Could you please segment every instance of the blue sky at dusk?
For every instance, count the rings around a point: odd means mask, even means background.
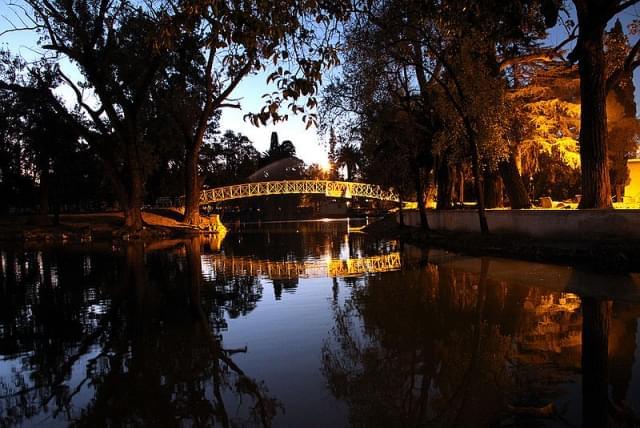
[[[220,123],[221,132],[229,129],[246,135],[254,144],[259,151],[265,151],[269,145],[271,132],[277,131],[280,141],[291,140],[295,145],[299,157],[307,163],[318,163],[322,165],[326,164],[327,158],[326,148],[322,144],[316,128],[312,127],[306,130],[300,116],[289,115],[289,121],[258,128],[243,120],[245,113],[259,111],[263,104],[262,94],[276,90],[275,86],[266,84],[267,72],[261,74],[250,76],[237,87],[232,96],[240,100],[242,109],[224,109]],[[15,54],[19,54],[28,59],[37,57],[42,50],[38,48],[36,33],[28,31],[6,33],[0,37],[0,48],[8,49]],[[21,24],[8,0],[0,0],[0,33],[11,28],[10,19],[16,26]],[[75,95],[70,91],[60,91],[70,100],[75,99]],[[69,75],[74,76],[73,67],[63,65],[63,69],[67,69]]]

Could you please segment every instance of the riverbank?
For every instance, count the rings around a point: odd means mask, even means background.
[[[164,239],[180,237],[200,233],[201,229],[190,226],[181,222],[181,214],[171,209],[158,209],[143,212],[144,229],[139,233],[134,235],[124,227],[123,213],[119,212],[110,212],[79,214],[68,214],[60,215],[58,224],[53,225],[53,217],[45,218],[38,216],[10,216],[0,217],[0,241],[25,242],[25,243],[40,242],[46,243],[63,242],[83,243],[97,241],[147,239]]]
[[[364,228],[366,232],[375,236],[398,239],[425,248],[433,247],[474,256],[484,256],[488,255],[534,261],[585,266],[595,270],[609,272],[640,272],[640,240],[636,239],[611,238],[607,239],[590,239],[588,234],[583,234],[580,239],[561,239],[524,237],[520,235],[495,234],[484,236],[478,233],[464,232],[427,231],[419,227],[398,225],[394,216],[389,216]]]

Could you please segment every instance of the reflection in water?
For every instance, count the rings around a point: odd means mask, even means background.
[[[427,253],[392,241],[375,241],[362,234],[348,235],[345,222],[312,222],[246,226],[230,231],[222,243],[207,237],[114,247],[23,249],[0,249],[0,426],[41,424],[52,425],[349,426],[637,426],[640,409],[640,366],[636,341],[640,313],[638,277],[602,277],[564,267],[485,258],[460,257],[433,250]]]
[[[635,327],[640,308],[587,298],[582,301],[574,294],[511,285],[507,282],[490,280],[491,261],[482,258],[478,274],[456,270],[446,264],[429,264],[424,268],[374,277],[354,287],[344,304],[333,306],[335,325],[323,348],[323,370],[333,394],[348,404],[350,424],[357,426],[504,426],[574,424],[580,420],[574,409],[580,398],[567,394],[582,366],[583,416],[584,426],[635,426],[638,421],[627,401],[635,350]],[[608,354],[608,331],[612,316],[624,329],[616,332],[619,342],[626,344]],[[608,360],[617,361],[611,372],[613,382],[608,381]],[[606,392],[610,384],[614,393],[610,400]]]
[[[262,260],[246,257],[227,257],[210,254],[203,256],[202,260],[205,277],[216,278],[220,273],[231,276],[248,275],[253,277],[261,276],[278,281],[301,278],[316,278],[358,276],[365,274],[387,272],[401,269],[401,257],[399,251],[388,254],[366,257],[356,258],[298,261],[284,261]]]
[[[200,241],[196,239],[182,243],[186,258],[172,253],[146,253],[141,243],[127,245],[117,256],[100,254],[90,256],[92,269],[87,273],[79,262],[85,255],[65,254],[64,259],[45,251],[23,257],[20,253],[2,253],[14,270],[2,272],[1,355],[18,357],[11,360],[12,371],[0,371],[0,405],[1,425],[13,425],[35,418],[34,422],[61,419],[80,425],[92,426],[105,424],[124,425],[140,423],[158,425],[187,422],[198,425],[220,424],[227,427],[251,419],[267,427],[281,404],[268,394],[263,384],[252,379],[233,361],[232,355],[243,350],[225,350],[219,331],[220,311],[228,310],[232,313],[241,305],[245,314],[252,307],[238,302],[245,296],[260,293],[255,280],[238,287],[217,284],[209,296],[201,297]],[[50,273],[54,269],[64,287],[53,287]],[[83,286],[74,287],[74,280],[82,279]]]

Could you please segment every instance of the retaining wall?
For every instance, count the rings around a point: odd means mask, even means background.
[[[536,238],[602,239],[613,238],[640,239],[640,210],[634,209],[608,210],[534,210],[487,210],[486,214],[490,232],[494,234],[500,234],[519,235]],[[480,232],[478,213],[474,210],[450,210],[438,211],[432,210],[427,212],[428,221],[430,229],[454,232]],[[404,220],[406,225],[420,227],[419,211],[404,211]]]

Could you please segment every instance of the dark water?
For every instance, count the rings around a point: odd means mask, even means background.
[[[567,267],[485,258],[462,257],[434,250],[424,251],[392,241],[374,241],[359,233],[348,234],[346,221],[248,225],[229,232],[223,240],[200,238],[116,247],[104,245],[31,249],[0,247],[0,426],[212,426],[261,426],[322,427],[355,426],[405,427],[418,426],[602,426],[608,421],[616,426],[635,426],[640,414],[640,277],[597,275]]]

